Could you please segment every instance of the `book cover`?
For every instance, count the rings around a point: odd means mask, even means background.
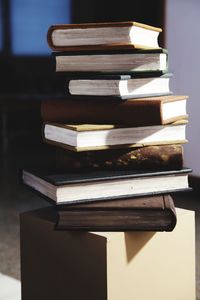
[[[113,80],[126,80],[130,79],[147,78],[156,77],[154,78],[161,77],[172,77],[173,75],[173,73],[165,73],[161,71],[150,71],[146,72],[134,72],[119,74],[121,73],[111,73],[109,74],[105,73],[99,74],[95,74],[91,73],[91,74],[86,73],[82,73],[68,74],[69,73],[64,74],[67,81],[71,80],[80,79],[86,79],[91,80],[95,79]]]
[[[140,23],[131,21],[127,21],[125,22],[83,23],[81,24],[57,24],[50,26],[47,35],[47,40],[50,48],[56,51],[62,51],[66,50],[73,51],[79,49],[83,51],[90,49],[118,49],[141,48],[158,48],[158,38],[159,34],[162,30],[161,28],[155,27]]]
[[[22,179],[24,184],[25,184],[46,197],[53,200],[56,204],[67,204],[92,201],[134,197],[145,195],[164,194],[189,189],[188,178],[188,174],[192,169],[185,168],[180,170],[172,170],[155,172],[151,171],[114,170],[83,172],[59,173],[55,173],[55,171],[43,171],[43,172],[36,170],[31,171],[23,170]]]
[[[180,95],[172,95],[170,96],[150,97],[135,99],[129,99],[126,101],[119,101],[104,99],[100,101],[95,101],[91,99],[80,99],[52,100],[42,101],[41,106],[41,117],[44,122],[72,123],[81,124],[118,124],[132,126],[146,126],[168,124],[178,120],[179,119],[187,119],[187,109],[186,105],[188,96]]]
[[[56,229],[69,230],[105,231],[160,231],[171,231],[175,228],[176,222],[176,212],[173,200],[170,195],[154,195],[156,196],[112,200],[78,204],[78,205],[57,206],[58,220],[56,225]]]

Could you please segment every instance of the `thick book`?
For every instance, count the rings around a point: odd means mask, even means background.
[[[50,48],[56,51],[66,50],[73,51],[79,49],[79,50],[98,49],[118,49],[141,48],[158,48],[158,38],[159,34],[162,30],[161,28],[155,27],[140,23],[131,21],[124,22],[87,23],[77,24],[57,24],[50,26],[47,34],[47,38]]]
[[[141,50],[133,49],[135,50],[128,50],[124,51],[120,50],[110,51],[91,51],[83,52],[79,51],[75,52],[56,52],[52,53],[52,59],[55,66],[55,72],[65,72],[85,74],[89,73],[94,74],[99,74],[103,73],[108,74],[112,73],[122,74],[126,73],[159,72],[167,73],[168,69],[168,51],[165,49]]]
[[[187,120],[179,120],[179,121],[166,125],[145,126],[133,127],[128,127],[113,125],[89,124],[82,124],[78,125],[74,124],[65,124],[46,122],[43,126],[42,132],[44,141],[50,144],[78,152],[83,151],[102,150],[112,148],[126,148],[141,147],[149,145],[178,144],[187,142],[186,137],[186,130]]]
[[[58,204],[67,204],[93,201],[142,196],[175,192],[189,189],[188,178],[188,174],[192,170],[185,168],[180,170],[161,171],[157,172],[149,171],[135,171],[129,170],[105,171],[101,171],[61,173],[56,173],[52,171],[35,171],[23,170],[23,176],[22,174],[23,183],[40,193],[47,198],[52,200]]]
[[[188,96],[183,96],[171,95],[169,96],[151,97],[132,99],[128,99],[125,101],[117,101],[113,99],[108,100],[103,98],[101,101],[95,101],[91,99],[70,99],[68,98],[64,100],[49,100],[42,101],[41,108],[41,116],[43,121],[48,122],[55,122],[69,124],[69,123],[84,124],[118,124],[132,126],[146,126],[168,124],[181,119],[187,119],[187,109],[186,105]]]
[[[172,144],[170,145],[154,145],[130,149],[129,148],[121,149],[113,149],[90,151],[80,152],[76,152],[56,147],[55,152],[54,159],[55,168],[59,171],[68,171],[109,170],[127,170],[125,169],[134,170],[151,170],[155,171],[164,170],[168,170],[183,169],[183,158],[184,156],[183,145],[179,144]]]
[[[137,74],[131,75],[132,74],[122,75],[105,75],[87,76],[81,77],[77,75],[77,78],[71,78],[66,81],[67,90],[66,93],[75,96],[80,96],[93,97],[95,96],[100,98],[105,97],[113,97],[121,99],[135,98],[144,97],[167,95],[172,94],[169,86],[171,74],[167,74],[160,76],[156,76],[150,73],[150,74],[143,76]]]
[[[79,205],[72,205],[60,206],[57,208],[58,218],[56,229],[67,230],[76,230],[99,231],[171,231],[175,228],[176,222],[176,212],[173,200],[170,195],[155,195],[155,196],[121,199],[78,204]]]

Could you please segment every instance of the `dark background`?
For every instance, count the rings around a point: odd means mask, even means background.
[[[1,150],[5,153],[9,147],[18,146],[22,144],[24,140],[34,143],[41,143],[40,126],[41,128],[40,111],[40,103],[43,99],[50,98],[56,98],[58,94],[64,91],[63,77],[55,74],[50,49],[46,45],[46,50],[41,50],[41,55],[39,45],[43,43],[46,44],[46,32],[50,24],[59,23],[59,12],[62,16],[60,24],[64,19],[64,13],[62,7],[60,13],[58,9],[54,18],[52,6],[56,4],[56,0],[47,1],[21,0],[0,0],[1,9],[0,52],[0,68],[1,72],[0,85],[0,102],[1,110],[0,120]],[[155,0],[149,1],[142,0],[136,1],[123,1],[103,0],[99,1],[89,0],[72,0],[70,6],[70,18],[69,23],[117,21],[133,20],[155,26],[164,27],[164,1]],[[48,19],[46,31],[38,29],[38,36],[33,35],[34,45],[33,54],[30,50],[26,54],[26,43],[29,43],[28,37],[32,35],[36,26],[39,26],[38,21],[44,18]],[[24,3],[31,5],[32,10],[39,11],[34,20],[34,14],[30,14],[31,22],[31,28],[26,25],[26,17],[27,12]],[[14,48],[16,43],[15,38],[15,30],[19,27],[21,38],[20,42],[21,53],[15,53]],[[160,44],[164,47],[164,34],[162,33],[160,37]],[[40,3],[42,8],[40,12],[36,6]],[[20,22],[15,19],[21,13]],[[69,15],[66,4],[66,16]]]
[[[50,94],[59,91],[59,80],[57,80],[52,67],[52,63],[50,59],[50,51],[44,55],[40,56],[40,53],[32,55],[30,53],[22,55],[23,54],[13,54],[12,47],[15,42],[12,30],[12,16],[14,19],[14,13],[10,13],[12,2],[11,0],[1,0],[2,6],[2,48],[0,54],[1,79],[0,92],[3,93],[14,94],[18,93],[39,94]],[[116,21],[121,21],[132,20],[163,28],[164,22],[164,1],[155,0],[149,1],[140,0],[138,1],[123,1],[103,0],[99,1],[89,0],[72,0],[71,3],[70,12],[71,18],[70,23],[93,22]],[[27,36],[32,33],[31,28],[30,31],[22,32],[22,43],[26,43]],[[41,1],[46,3],[46,12],[45,16],[47,19],[48,11],[48,1]],[[37,48],[37,39],[41,39],[41,35],[37,37],[33,37]],[[52,22],[48,19],[50,25],[55,23],[54,15],[52,17]],[[163,45],[163,34],[161,34],[161,45]],[[46,44],[46,35],[42,36]],[[32,28],[36,25],[32,22]],[[22,18],[23,16],[23,7],[22,9]],[[58,16],[56,16],[56,20],[58,20]],[[26,26],[25,21],[23,26]],[[32,21],[34,22],[34,17]]]

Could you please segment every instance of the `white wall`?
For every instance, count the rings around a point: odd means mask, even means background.
[[[174,75],[171,82],[171,88],[174,93],[189,95],[189,99],[187,107],[187,110],[189,114],[189,123],[187,126],[187,136],[189,143],[185,147],[184,161],[185,166],[193,168],[193,175],[200,176],[200,0],[166,0],[166,25],[165,29],[166,43],[166,47],[169,52],[169,69]]]

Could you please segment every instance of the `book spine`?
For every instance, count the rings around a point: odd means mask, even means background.
[[[168,211],[170,215],[170,219],[171,221],[168,227],[167,231],[172,231],[175,227],[177,223],[177,217],[176,210],[173,199],[172,198],[170,195],[166,194],[167,195],[163,195],[164,205],[165,206],[165,210],[169,210]]]
[[[58,220],[56,225],[56,229],[63,230],[80,230],[111,231],[126,231],[130,230],[145,231],[172,231],[174,227],[172,225],[173,221],[171,220],[172,216],[169,210],[147,209],[142,210],[138,209],[118,210],[111,210],[105,209],[102,211],[75,209],[77,210],[68,210],[58,211]]]
[[[134,170],[171,170],[182,169],[183,165],[183,146],[179,144],[175,144],[171,145],[149,146],[133,149],[116,149],[100,151],[87,151],[82,153],[78,153],[58,148],[55,149],[55,161],[56,167],[59,171],[66,170],[119,170],[131,169]]]

